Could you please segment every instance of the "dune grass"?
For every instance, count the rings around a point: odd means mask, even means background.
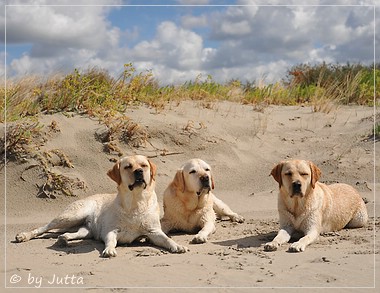
[[[255,105],[287,105],[308,104],[313,106],[316,111],[323,111],[323,105],[330,103],[341,104],[355,104],[372,106],[378,99],[378,95],[374,100],[374,78],[380,78],[380,67],[363,66],[359,64],[336,65],[326,64],[314,65],[300,64],[290,69],[281,82],[265,85],[256,85],[248,80],[244,83],[238,80],[233,80],[223,84],[215,82],[211,75],[204,78],[200,75],[193,81],[188,81],[181,85],[168,85],[160,86],[151,71],[137,73],[132,63],[124,64],[124,70],[119,78],[112,77],[107,71],[97,68],[81,71],[77,69],[66,75],[53,75],[43,79],[37,76],[26,76],[20,79],[7,81],[6,93],[4,87],[0,88],[0,120],[4,122],[6,104],[6,121],[14,121],[41,113],[68,112],[84,113],[95,116],[104,115],[104,112],[124,112],[130,105],[142,103],[153,107],[159,112],[170,101],[198,100],[203,102],[205,106],[211,102],[226,100]],[[377,91],[380,86],[377,83]]]

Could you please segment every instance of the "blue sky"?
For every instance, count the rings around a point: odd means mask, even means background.
[[[121,73],[124,63],[132,62],[139,71],[150,70],[161,83],[181,83],[188,80],[193,80],[200,74],[206,77],[209,73],[218,81],[223,82],[233,79],[256,81],[263,79],[268,82],[279,80],[291,66],[302,63],[316,63],[320,62],[337,63],[358,62],[369,65],[374,59],[374,32],[379,23],[374,17],[374,9],[380,18],[379,0],[288,0],[256,0],[214,1],[210,0],[134,1],[112,0],[15,0],[7,1],[0,16],[4,19],[0,27],[3,34],[6,26],[7,37],[6,50],[1,50],[0,73],[7,72],[7,77],[20,77],[26,74],[40,74],[45,75],[70,72],[75,68],[84,69],[95,66],[103,68],[116,76]],[[145,3],[164,5],[157,7],[140,6]]]

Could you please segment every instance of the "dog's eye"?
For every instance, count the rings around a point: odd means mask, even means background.
[[[292,172],[286,172],[285,175],[288,176],[292,176]]]
[[[132,167],[132,165],[127,165],[123,168],[126,169],[131,169]]]
[[[194,170],[193,170],[189,172],[189,174],[193,174],[197,172]]]
[[[210,171],[210,169],[208,168],[206,168],[205,171]]]
[[[147,168],[149,166],[145,164],[144,164],[140,166],[143,168]]]
[[[310,174],[306,173],[301,173],[301,176],[308,176]]]

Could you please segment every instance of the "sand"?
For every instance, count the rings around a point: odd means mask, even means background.
[[[134,292],[181,290],[185,292],[251,292],[253,288],[272,288],[293,293],[295,287],[330,289],[339,292],[374,291],[376,268],[379,273],[378,237],[375,244],[375,235],[379,230],[380,217],[375,217],[375,209],[379,210],[380,200],[375,200],[376,189],[380,190],[378,171],[374,177],[374,169],[379,170],[379,160],[374,161],[374,152],[379,143],[370,138],[373,125],[374,108],[355,106],[335,107],[330,113],[314,112],[310,106],[270,106],[258,111],[251,106],[227,102],[210,103],[184,102],[180,104],[170,103],[163,111],[141,106],[129,110],[124,114],[139,124],[146,137],[145,142],[118,143],[119,152],[107,152],[100,138],[106,128],[95,119],[77,115],[40,115],[39,120],[45,127],[45,140],[39,147],[38,152],[58,150],[71,162],[72,167],[59,165],[60,159],[52,157],[49,168],[74,180],[72,190],[75,196],[68,196],[58,192],[38,193],[45,180],[37,160],[29,158],[8,161],[5,169],[3,164],[0,172],[6,186],[6,200],[1,202],[2,211],[6,208],[6,216],[2,220],[2,234],[4,250],[4,268],[1,272],[1,284],[9,288],[62,287],[79,290],[83,287],[90,291],[100,288],[106,292],[115,288],[130,288]],[[138,154],[149,156],[158,168],[156,191],[161,205],[163,191],[183,162],[194,157],[202,158],[212,166],[215,180],[215,194],[246,219],[244,224],[236,224],[225,220],[217,222],[217,229],[206,244],[188,244],[194,235],[176,234],[170,236],[177,242],[189,247],[190,251],[184,254],[171,254],[146,242],[116,248],[119,254],[116,258],[106,259],[99,257],[104,244],[93,240],[74,241],[67,247],[57,247],[54,233],[25,243],[13,243],[16,233],[45,224],[71,202],[92,194],[117,191],[114,182],[105,174],[113,165],[120,152],[125,155]],[[263,244],[273,239],[278,229],[277,198],[278,185],[269,174],[275,163],[288,158],[311,159],[322,171],[322,183],[344,182],[355,186],[366,200],[370,221],[366,228],[348,229],[323,235],[302,253],[288,253],[286,244],[274,252],[263,252]],[[52,129],[47,127],[53,123],[56,127]]]

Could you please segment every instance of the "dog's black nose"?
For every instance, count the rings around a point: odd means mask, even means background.
[[[297,180],[298,181],[296,181],[292,183],[293,187],[293,193],[299,193],[301,192],[301,188],[302,186],[301,182]]]
[[[143,169],[139,168],[141,169],[136,169],[134,172],[135,178],[138,179],[142,179],[143,177]]]
[[[209,187],[210,183],[209,180],[209,176],[207,175],[203,175],[205,176],[201,176],[200,179],[201,182],[204,187]]]

